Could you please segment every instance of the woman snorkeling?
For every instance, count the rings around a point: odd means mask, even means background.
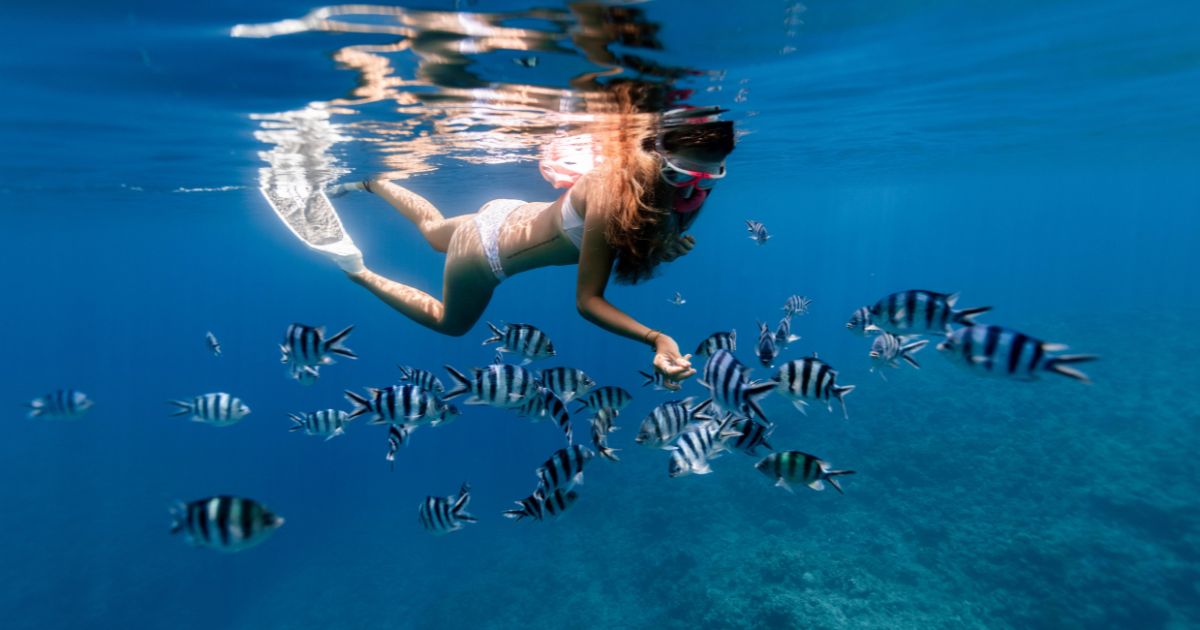
[[[649,278],[658,264],[672,261],[692,250],[695,238],[684,235],[716,181],[725,176],[724,159],[735,148],[732,122],[711,120],[712,109],[671,111],[649,124],[623,124],[615,132],[597,135],[598,164],[553,202],[529,202],[511,199],[494,199],[475,213],[447,218],[423,196],[381,178],[335,187],[334,195],[358,188],[382,197],[415,224],[433,249],[446,254],[442,301],[417,289],[382,276],[363,266],[361,255],[334,258],[350,278],[417,323],[446,335],[463,335],[480,319],[496,287],[507,277],[545,266],[578,264],[576,304],[581,316],[606,330],[654,347],[654,366],[671,386],[695,373],[687,355],[681,355],[676,341],[663,331],[641,324],[603,297],[611,275],[628,284]]]

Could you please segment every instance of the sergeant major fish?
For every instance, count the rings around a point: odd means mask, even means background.
[[[670,449],[669,443],[677,437],[686,429],[688,425],[697,420],[698,416],[708,406],[707,402],[697,405],[693,405],[693,399],[690,397],[683,400],[671,401],[658,405],[645,417],[640,426],[635,442],[643,446]]]
[[[399,425],[393,424],[388,426],[388,443],[389,447],[386,459],[389,463],[390,469],[394,471],[394,466],[395,456],[401,446],[407,444],[414,429],[406,425]]]
[[[533,360],[553,357],[556,353],[548,336],[542,331],[534,326],[527,324],[506,324],[503,329],[498,328],[489,322],[488,326],[494,335],[485,340],[482,344],[500,343],[499,352],[512,352],[524,358],[523,364],[527,364]]]
[[[569,488],[583,483],[583,468],[595,455],[590,449],[581,445],[574,445],[569,447],[558,450],[540,467],[536,471],[539,481],[538,488],[546,494],[560,488]]]
[[[431,426],[437,426],[449,422],[461,414],[458,409],[426,390],[410,383],[386,388],[369,388],[369,397],[365,397],[348,390],[344,392],[346,397],[356,408],[346,417],[348,421],[363,415],[372,414],[371,424],[404,424],[412,426],[419,426],[427,423]]]
[[[465,511],[470,499],[470,485],[463,483],[458,496],[439,497],[429,496],[420,504],[418,511],[418,520],[424,529],[436,535],[441,535],[457,531],[463,528],[464,524],[477,522],[476,518]]]
[[[358,358],[355,353],[342,344],[355,326],[350,326],[330,337],[326,337],[325,327],[313,327],[293,322],[287,329],[284,342],[280,347],[282,354],[281,362],[301,366],[320,366],[334,363],[333,355],[354,359]]]
[[[654,390],[665,391],[670,391],[672,387],[668,387],[668,381],[662,373],[656,371],[648,373],[639,370],[638,373],[645,379],[641,387],[651,386]]]
[[[594,412],[601,409],[610,409],[620,412],[631,402],[632,396],[628,391],[616,386],[604,386],[591,391],[583,398],[577,401],[581,406],[576,408],[575,413],[586,409]]]
[[[992,325],[975,325],[952,331],[937,347],[943,356],[960,365],[989,374],[1023,380],[1034,380],[1040,372],[1052,372],[1084,382],[1091,382],[1086,374],[1071,365],[1096,360],[1098,356],[1081,354],[1069,355],[1057,354],[1068,348],[1063,344],[1047,343],[1014,330]]]
[[[564,434],[567,444],[571,445],[573,441],[573,436],[569,413],[563,401],[553,392],[546,388],[539,388],[536,393],[528,397],[525,403],[520,409],[519,415],[538,417],[550,417]]]
[[[213,549],[224,552],[235,552],[245,550],[263,542],[278,528],[283,525],[284,520],[254,500],[230,496],[216,496],[186,503],[178,502],[171,510],[172,520],[171,534],[183,533],[189,544]]]
[[[707,420],[689,427],[679,435],[671,449],[671,456],[668,469],[669,476],[673,478],[691,473],[702,475],[712,473],[708,462],[722,453],[726,449],[725,444],[728,439],[739,435],[731,427],[732,415],[723,420]]]
[[[71,419],[81,417],[95,404],[82,392],[71,389],[60,389],[33,400],[28,405],[29,409],[28,418]]]
[[[401,372],[401,380],[406,381],[437,395],[443,394],[445,390],[444,385],[436,375],[429,371],[422,369],[401,365],[397,365],[398,368]]]
[[[732,413],[740,417],[759,418],[764,422],[768,422],[764,411],[759,403],[759,399],[769,394],[776,387],[773,381],[751,382],[748,376],[748,371],[729,351],[719,350],[709,358],[704,367],[701,384],[710,390],[710,401],[717,410]]]
[[[828,481],[839,493],[844,493],[836,477],[856,473],[852,470],[830,470],[828,463],[812,455],[798,451],[784,451],[770,454],[755,464],[755,468],[770,478],[776,479],[775,485],[794,493],[789,483],[799,482],[807,485],[814,490],[820,491],[824,489],[824,482]]]
[[[804,315],[808,313],[808,309],[812,301],[810,298],[800,295],[790,295],[782,308],[785,312],[785,316],[789,317],[793,315]]]
[[[789,315],[781,319],[775,332],[775,337],[776,345],[782,348],[787,346],[801,339],[801,337],[791,333],[791,320]]]
[[[737,419],[732,421],[730,428],[736,435],[730,447],[752,456],[758,456],[757,448],[761,446],[768,450],[774,450],[767,440],[774,430],[775,425],[766,425],[749,419]]]
[[[760,333],[755,352],[762,365],[766,367],[770,367],[778,353],[775,334],[769,328],[765,323],[759,322]]]
[[[206,343],[211,353],[217,357],[221,356],[222,352],[220,344],[215,335],[211,331],[207,331],[205,337]]]
[[[327,441],[344,434],[344,427],[349,420],[347,412],[333,409],[327,409],[303,414],[288,414],[294,425],[289,428],[289,432],[301,431],[310,436],[325,436]]]
[[[872,322],[871,309],[866,305],[855,310],[846,324],[846,328],[852,333],[863,337],[868,336],[873,332],[879,332],[878,327],[874,326]]]
[[[250,408],[239,399],[227,393],[221,392],[198,395],[189,401],[174,400],[169,402],[178,408],[171,416],[178,416],[191,415],[191,421],[205,423],[220,427],[229,426],[238,422],[251,412]]]
[[[593,445],[596,449],[599,456],[615,462],[620,460],[615,454],[619,449],[609,448],[607,442],[608,434],[618,428],[612,423],[617,413],[610,409],[599,409],[590,420],[591,434]]]
[[[920,370],[920,366],[912,355],[927,345],[930,341],[910,336],[899,337],[883,331],[873,341],[869,356],[873,362],[870,371],[874,372],[878,368],[889,367],[898,369],[900,360],[907,362],[915,368]],[[879,375],[886,380],[882,368]]]
[[[555,393],[565,402],[569,402],[576,397],[584,394],[597,385],[583,370],[567,367],[556,367],[541,370],[538,374],[538,380],[542,386]]]
[[[573,490],[558,489],[548,495],[539,490],[529,497],[516,502],[520,509],[504,511],[504,517],[520,520],[527,517],[540,521],[547,517],[557,517],[577,501],[579,495]]]
[[[840,386],[836,384],[837,371],[819,359],[815,353],[812,357],[807,357],[787,362],[781,366],[773,381],[779,393],[793,402],[794,406],[802,413],[806,414],[807,400],[825,401],[828,411],[832,411],[832,399],[838,400],[842,407],[845,418],[848,418],[844,397],[855,389],[855,386]]]
[[[673,298],[669,299],[668,302],[676,306],[681,306],[687,303],[686,301],[679,292],[675,292]]]
[[[470,378],[448,365],[444,366],[452,378],[454,385],[443,397],[448,400],[465,393],[473,394],[465,403],[471,405],[484,404],[504,408],[514,408],[523,406],[529,397],[535,394],[538,388],[537,380],[531,372],[520,366],[506,364],[498,365],[494,364],[483,368],[475,368]]]
[[[712,334],[701,342],[694,353],[695,355],[707,357],[720,350],[736,351],[736,330],[732,330],[728,332],[717,332]]]
[[[909,290],[892,294],[880,300],[869,309],[872,324],[864,328],[868,332],[879,329],[896,334],[938,334],[949,332],[952,324],[967,326],[974,324],[973,317],[991,310],[990,306],[957,310],[953,308],[959,297],[957,293],[945,294],[924,290]]]

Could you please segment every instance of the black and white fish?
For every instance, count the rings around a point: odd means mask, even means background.
[[[643,387],[650,386],[655,390],[666,391],[671,391],[672,387],[668,387],[668,381],[662,373],[657,371],[649,372],[639,371],[637,372],[645,379],[642,385]]]
[[[761,364],[766,367],[770,367],[773,363],[779,351],[776,341],[776,336],[765,323],[759,322],[760,332],[758,341],[755,350],[756,355],[759,359]]]
[[[404,424],[414,427],[426,424],[437,426],[450,422],[460,414],[457,408],[447,403],[431,392],[411,383],[383,388],[368,388],[369,396],[365,397],[348,390],[344,394],[355,407],[347,416],[347,421],[369,413],[372,417],[369,424]]]
[[[220,392],[199,395],[188,401],[174,400],[169,402],[178,408],[171,416],[179,416],[190,415],[192,421],[205,423],[217,426],[229,426],[238,422],[251,412],[250,408],[239,399],[227,393]]]
[[[467,483],[463,483],[457,496],[438,497],[428,496],[420,505],[418,511],[419,521],[424,529],[437,535],[447,534],[462,529],[466,523],[475,523],[478,519],[465,511],[470,499],[470,487]]]
[[[784,305],[781,309],[785,311],[785,316],[789,317],[793,315],[804,315],[808,313],[808,309],[812,302],[812,300],[806,296],[798,295],[792,295],[787,298]]]
[[[538,488],[545,494],[561,488],[569,488],[583,483],[583,468],[595,455],[590,449],[580,444],[557,450],[543,465],[536,470],[539,481]]]
[[[807,357],[787,362],[781,366],[772,382],[780,394],[789,399],[798,410],[805,414],[808,401],[812,400],[826,403],[828,410],[832,412],[832,400],[837,399],[842,407],[844,416],[848,419],[844,397],[855,389],[854,385],[840,386],[836,383],[837,371],[828,364],[820,360],[815,353],[812,357]]]
[[[60,389],[33,400],[28,404],[29,410],[28,417],[33,418],[62,419],[71,419],[81,417],[95,404],[82,392],[71,389]]]
[[[591,391],[584,397],[576,401],[581,405],[573,411],[577,413],[586,409],[594,412],[603,409],[610,409],[620,412],[632,401],[632,395],[626,390],[616,386],[604,386]]]
[[[798,451],[783,451],[770,454],[755,464],[756,468],[765,475],[775,480],[775,485],[794,493],[790,484],[798,482],[807,485],[814,490],[820,491],[824,489],[824,482],[828,481],[831,486],[840,493],[844,493],[836,477],[856,473],[852,470],[830,470],[828,463],[810,454]]]
[[[750,239],[754,241],[760,246],[765,244],[769,240],[770,236],[766,228],[760,223],[755,230],[751,232]]]
[[[538,56],[527,56],[517,57],[513,59],[514,64],[527,68],[535,68],[538,64]]]
[[[449,365],[445,366],[455,385],[442,397],[447,400],[466,393],[472,394],[465,404],[472,405],[484,404],[504,408],[518,408],[524,405],[530,396],[535,394],[539,386],[535,375],[521,366],[506,364],[499,365],[495,364],[482,368],[472,369],[472,376],[468,377]]]
[[[289,432],[301,431],[310,436],[325,436],[327,441],[345,433],[345,426],[349,420],[347,412],[333,409],[327,409],[303,414],[288,414],[294,425],[289,428]]]
[[[221,356],[222,352],[220,344],[215,335],[211,331],[207,331],[205,337],[206,343],[211,353],[217,357]]]
[[[535,418],[551,418],[564,434],[568,445],[573,444],[573,434],[570,422],[570,415],[563,401],[553,392],[544,387],[539,389],[536,393],[528,397],[525,403],[519,410],[519,415],[528,416]]]
[[[909,290],[892,294],[880,300],[870,308],[871,324],[865,328],[869,332],[879,329],[896,334],[941,334],[951,331],[951,324],[969,326],[974,324],[973,317],[990,310],[990,306],[957,310],[953,309],[959,297],[959,293],[945,294],[924,290]]]
[[[407,444],[414,429],[406,425],[399,425],[393,424],[388,426],[388,441],[389,447],[386,459],[389,463],[391,469],[394,470],[394,466],[395,456],[400,447]]]
[[[608,447],[607,440],[608,434],[618,428],[613,422],[618,412],[609,409],[599,409],[590,420],[591,434],[593,445],[596,449],[599,456],[614,462],[620,460],[615,454],[618,449]]]
[[[943,356],[960,365],[988,374],[1022,380],[1033,380],[1042,372],[1051,372],[1090,383],[1088,376],[1072,365],[1096,360],[1098,356],[1080,354],[1068,355],[1058,354],[1068,349],[1065,345],[1045,342],[1014,330],[992,325],[976,325],[954,330],[937,347]]]
[[[711,401],[716,410],[732,413],[739,417],[748,418],[758,418],[765,422],[769,422],[758,400],[771,392],[776,387],[773,381],[753,382],[749,381],[749,372],[728,350],[719,350],[709,357],[704,367],[701,384],[709,389]]]
[[[882,332],[873,340],[869,356],[873,362],[870,371],[874,372],[876,368],[880,368],[880,376],[885,378],[882,368],[886,367],[895,368],[900,368],[899,360],[903,360],[919,370],[920,366],[912,355],[927,345],[930,341],[913,336],[897,336],[886,332]]]
[[[879,328],[873,324],[870,307],[864,306],[855,310],[846,324],[846,328],[852,333],[864,337],[868,336],[874,332],[879,332]]]
[[[401,380],[409,382],[437,395],[442,395],[445,391],[444,385],[434,373],[426,370],[408,366],[398,365],[398,367],[401,372]]]
[[[675,292],[674,296],[667,301],[673,305],[678,306],[686,305],[686,301],[679,292]]]
[[[209,548],[224,552],[236,552],[250,548],[266,540],[274,531],[284,524],[284,520],[254,500],[230,496],[216,496],[186,503],[178,502],[171,510],[172,520],[171,534],[183,533],[188,543],[197,546]]]
[[[763,223],[753,220],[745,220],[748,232],[753,235],[760,230],[765,228],[764,227]]]
[[[767,441],[776,425],[768,425],[748,419],[736,419],[731,422],[731,430],[737,434],[729,447],[743,452],[752,456],[759,456],[757,450],[760,446],[768,450],[775,450]]]
[[[573,490],[558,489],[548,495],[539,490],[529,497],[516,502],[520,509],[504,511],[504,517],[520,520],[527,517],[540,521],[547,517],[557,517],[577,501],[579,495]]]
[[[333,355],[355,359],[359,358],[355,353],[343,345],[346,338],[355,326],[350,326],[330,337],[326,337],[325,327],[313,327],[293,322],[287,329],[284,342],[280,347],[282,354],[281,362],[301,366],[320,366],[334,363]]]
[[[533,360],[553,357],[556,353],[548,336],[542,331],[534,326],[527,324],[506,324],[503,330],[490,323],[486,323],[494,335],[484,341],[483,345],[498,343],[502,344],[497,352],[512,352],[524,358],[523,364],[527,364]]]
[[[573,399],[584,394],[597,385],[583,370],[567,367],[556,367],[554,368],[547,368],[540,371],[537,378],[541,385],[558,395],[565,402],[569,402]]]
[[[801,339],[801,337],[791,333],[791,316],[789,315],[781,319],[775,331],[775,340],[778,347],[783,348]]]
[[[732,416],[727,416],[723,421],[711,419],[689,426],[680,434],[671,447],[671,456],[668,469],[669,474],[672,478],[692,473],[702,475],[712,472],[708,461],[717,457],[725,450],[727,440],[738,435],[731,427]]]
[[[288,363],[288,376],[302,385],[306,386],[310,386],[316,383],[319,378],[319,367],[294,364]]]
[[[700,343],[695,352],[695,355],[708,357],[718,350],[736,351],[736,330],[732,330],[728,332],[717,332],[712,334]]]
[[[670,448],[670,443],[684,431],[689,424],[698,421],[698,413],[702,413],[708,406],[707,401],[698,405],[693,405],[693,399],[690,397],[683,400],[671,401],[658,405],[648,413],[641,423],[635,442],[640,445],[655,448]]]

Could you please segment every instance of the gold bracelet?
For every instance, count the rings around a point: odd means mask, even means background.
[[[662,335],[661,331],[651,329],[643,336],[645,341],[652,346],[654,346],[657,339]],[[656,336],[650,338],[652,334]]]

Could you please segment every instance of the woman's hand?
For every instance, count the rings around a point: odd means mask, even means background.
[[[696,370],[692,368],[689,360],[691,355],[681,355],[677,343],[667,335],[661,334],[655,341],[655,356],[653,362],[655,370],[664,376],[664,386],[673,391],[680,390],[679,382],[695,374]]]
[[[695,238],[690,235],[684,236],[674,235],[672,240],[665,248],[662,259],[666,262],[670,262],[690,252],[694,246],[695,242]]]

